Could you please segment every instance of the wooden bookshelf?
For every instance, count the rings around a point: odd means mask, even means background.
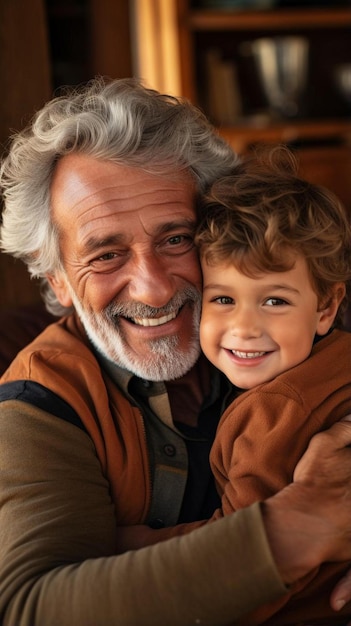
[[[136,33],[142,33],[142,47],[138,51],[141,35],[136,37],[136,60],[137,72],[149,86],[187,98],[204,110],[220,132],[240,154],[259,142],[283,142],[295,146],[305,163],[304,174],[318,180],[318,167],[323,163],[319,182],[328,182],[351,207],[351,191],[350,180],[351,107],[338,91],[334,77],[334,69],[339,65],[351,62],[351,6],[338,6],[339,2],[330,2],[330,7],[310,8],[305,6],[259,10],[224,10],[201,8],[201,3],[188,0],[133,0],[133,21]],[[276,119],[266,110],[250,60],[241,53],[247,43],[259,37],[274,37],[286,35],[301,35],[309,40],[309,73],[303,112],[293,119]],[[231,74],[227,70],[220,72],[208,66],[208,57],[222,56],[224,64],[234,63],[238,78],[234,89],[238,89],[235,118],[219,119],[211,110],[214,102],[234,90],[223,87],[223,76]],[[172,44],[172,55],[168,55],[164,43],[165,33]],[[233,107],[225,107],[225,118]],[[340,162],[345,164],[340,175]],[[158,71],[162,63],[162,74]]]

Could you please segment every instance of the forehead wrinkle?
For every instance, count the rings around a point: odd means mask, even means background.
[[[138,180],[136,185],[131,188],[131,182],[128,178],[125,182],[118,176],[113,183],[107,182],[97,190],[90,193],[89,190],[92,187],[94,191],[96,183],[104,182],[102,177],[82,183],[89,193],[89,197],[92,198],[97,195],[106,194],[106,201],[125,199],[134,199],[139,196],[143,199],[145,196],[152,195],[156,192],[164,191],[168,193],[176,192],[178,194],[180,181],[176,179],[173,180],[168,178],[164,179],[163,177],[154,177],[158,184],[157,189],[153,188],[149,189],[144,186],[143,189],[139,189],[139,185],[143,185],[145,181],[148,186],[149,180],[145,174],[145,178],[141,178]],[[131,189],[133,190],[133,194],[131,196]],[[149,182],[154,182],[153,179]],[[162,184],[164,181],[165,187]]]
[[[89,199],[89,206],[81,211],[77,218],[78,224],[81,219],[85,219],[87,215],[97,210],[98,214],[88,219],[93,221],[102,217],[99,212],[99,208],[109,208],[112,212],[116,211],[116,217],[121,216],[127,212],[131,215],[136,214],[140,211],[139,220],[143,225],[142,213],[150,207],[160,206],[160,207],[172,205],[175,209],[178,204],[181,212],[184,205],[183,199],[174,198],[170,197],[168,201],[164,199],[153,199],[154,191],[149,191],[137,192],[132,196],[128,192],[124,198],[119,189],[116,194],[106,198],[101,191],[95,193],[81,199],[74,204],[71,208],[78,209]],[[140,205],[135,206],[135,200],[139,195],[141,200]],[[119,206],[122,201],[124,206]],[[175,194],[179,191],[175,189]],[[145,220],[149,221],[148,216]],[[126,185],[126,189],[130,189]],[[147,200],[147,196],[151,197]],[[114,203],[118,203],[115,207]]]
[[[54,203],[59,207],[61,206],[68,207],[79,210],[84,204],[89,203],[87,209],[83,211],[82,216],[88,211],[93,210],[102,205],[107,205],[114,202],[124,201],[127,203],[138,196],[142,198],[151,192],[145,191],[142,193],[135,190],[135,194],[131,197],[130,190],[130,184],[126,183],[124,184],[117,180],[115,184],[109,184],[96,189],[96,184],[97,180],[86,181],[82,181],[81,177],[73,172],[67,182],[65,181],[64,191],[59,190],[59,194],[58,201]]]
[[[52,208],[53,219],[57,222],[67,215],[75,216],[75,220],[79,228],[79,226],[81,221],[83,221],[82,227],[89,223],[85,221],[88,215],[90,223],[102,217],[99,210],[102,206],[106,207],[115,199],[107,199],[102,197],[100,192],[90,194],[86,194],[82,197],[80,193],[70,193],[66,198],[67,192],[66,188],[66,193],[56,199],[54,193]],[[89,215],[95,211],[97,211],[96,215]]]
[[[169,233],[176,230],[180,228],[185,228],[194,231],[196,224],[195,214],[193,218],[187,218],[180,212],[179,219],[175,218],[165,222],[157,223],[153,227],[152,221],[148,220],[143,220],[141,215],[139,216],[140,222],[145,233],[146,234],[152,236],[158,236]],[[149,231],[147,227],[148,227],[149,225]]]

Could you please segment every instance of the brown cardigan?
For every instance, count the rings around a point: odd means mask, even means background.
[[[47,327],[43,333],[32,343],[19,353],[1,379],[1,383],[21,379],[35,381],[57,394],[77,413],[94,443],[103,473],[109,480],[113,499],[118,505],[118,524],[136,524],[144,521],[150,502],[150,472],[146,448],[146,439],[140,410],[129,403],[109,377],[101,368],[93,353],[76,317],[70,316]],[[127,470],[126,462],[130,462],[133,467],[133,472]]]

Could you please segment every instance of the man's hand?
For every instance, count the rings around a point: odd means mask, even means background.
[[[288,584],[294,582],[325,561],[336,561],[351,560],[351,449],[345,447],[351,444],[351,416],[344,421],[337,423],[327,431],[317,434],[311,441],[308,449],[296,468],[294,476],[294,482],[263,504],[263,513],[268,537],[275,560],[283,580]],[[334,591],[332,598],[332,606],[336,609],[341,606],[340,601],[351,599],[351,575],[350,578]]]
[[[337,611],[342,609],[347,603],[351,601],[351,570],[349,570],[347,574],[341,579],[333,591],[330,598],[330,603],[332,608]],[[343,421],[351,421],[351,416],[349,416]],[[347,467],[345,467],[345,475],[347,471]],[[349,427],[347,424],[346,426],[347,430]],[[345,432],[345,438],[347,435],[345,430]],[[347,626],[351,626],[350,622]],[[334,425],[338,427],[338,424]],[[336,434],[339,436],[339,433]],[[342,425],[342,421],[340,424]]]
[[[342,609],[351,599],[351,570],[349,570],[347,574],[342,578],[336,586],[331,595],[330,600],[330,604],[333,609],[337,611]],[[351,623],[348,623],[348,626],[351,626]]]
[[[334,483],[338,483],[349,488],[348,479],[351,475],[351,459],[350,450],[346,447],[351,445],[351,414],[339,422],[335,424],[327,430],[317,434],[311,439],[307,450],[300,460],[295,469],[294,476],[294,481],[313,483],[320,486],[320,483],[331,479],[331,486],[334,487]]]

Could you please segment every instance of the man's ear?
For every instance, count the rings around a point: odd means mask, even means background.
[[[67,307],[71,307],[73,304],[72,300],[65,275],[61,272],[57,272],[53,275],[47,274],[46,277],[58,300],[62,306]]]
[[[327,298],[326,304],[320,306],[320,310],[319,312],[320,316],[319,321],[317,325],[316,333],[321,336],[326,334],[331,327],[337,314],[340,305],[345,295],[346,291],[345,284],[340,282],[334,284]]]

